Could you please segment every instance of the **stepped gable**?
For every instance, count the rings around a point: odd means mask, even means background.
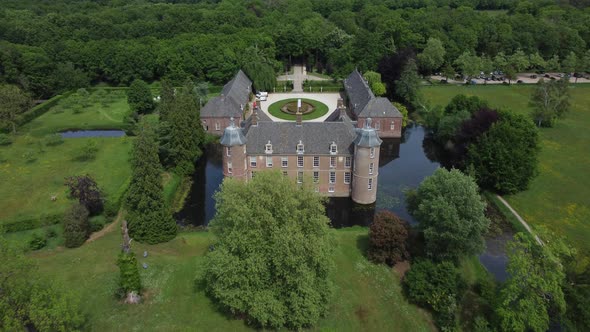
[[[248,101],[252,83],[242,70],[239,70],[235,77],[224,86],[221,92],[221,95],[213,98],[201,109],[201,117],[227,117],[234,116],[240,119],[242,111],[240,106],[245,106]]]

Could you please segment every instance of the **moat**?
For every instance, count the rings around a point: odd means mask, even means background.
[[[392,211],[411,224],[417,223],[406,210],[404,190],[411,188],[416,188],[424,178],[431,175],[440,165],[436,160],[435,146],[430,145],[423,127],[413,126],[406,129],[401,139],[385,139],[381,146],[378,182],[377,200],[375,204],[369,205],[360,205],[355,203],[349,198],[330,198],[326,205],[326,212],[334,228],[348,227],[357,225],[368,226],[373,218],[375,212],[384,209]],[[175,215],[180,224],[199,226],[208,224],[215,215],[215,205],[214,194],[223,180],[221,146],[213,145],[206,149],[205,155],[199,160],[196,171],[193,177],[193,184],[183,209]],[[505,280],[506,257],[503,251],[503,245],[507,239],[503,234],[502,239],[496,238],[488,240],[488,250],[480,256],[480,260],[489,271],[499,280]]]

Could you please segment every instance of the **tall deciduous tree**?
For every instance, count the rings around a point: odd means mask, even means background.
[[[417,58],[419,66],[426,74],[429,74],[441,67],[443,63],[446,52],[444,47],[442,43],[439,39],[431,37],[428,40],[425,48],[422,53],[418,54]]]
[[[534,124],[525,116],[506,111],[500,111],[500,118],[474,143],[468,147],[467,162],[467,167],[473,169],[478,182],[481,187],[505,194],[515,193],[526,189],[530,181],[537,173],[538,154],[539,150],[538,143],[538,131]]]
[[[389,265],[394,265],[399,262],[409,258],[409,253],[407,249],[407,244],[409,227],[407,223],[391,212],[387,211],[381,211],[375,215],[375,217],[369,229],[369,239],[368,258],[375,263],[385,263]]]
[[[64,215],[63,225],[63,229],[65,246],[69,248],[75,248],[81,246],[86,240],[90,234],[90,226],[88,218],[89,213],[85,206],[81,204],[75,203],[71,207]]]
[[[205,278],[209,293],[223,307],[233,313],[239,313],[258,326],[273,328],[287,327],[296,329],[311,325],[327,312],[333,288],[329,275],[333,267],[332,254],[333,245],[322,200],[311,188],[296,185],[293,181],[277,172],[259,172],[249,183],[226,178],[216,196],[217,213],[210,226],[218,240],[213,251],[208,254],[205,269]]]
[[[141,114],[145,114],[149,113],[154,110],[155,106],[152,94],[148,84],[144,80],[137,79],[132,82],[127,93],[127,99],[130,109],[134,112]]]
[[[86,208],[91,215],[99,214],[103,209],[104,205],[101,191],[96,182],[89,174],[82,176],[77,176],[67,177],[65,180],[65,184],[69,189],[70,193],[70,197],[77,199],[79,203],[86,207]]]
[[[161,167],[158,155],[158,147],[153,129],[147,123],[143,123],[140,129],[140,134],[134,145],[132,164],[132,176],[126,199],[126,205],[128,209],[129,232],[132,237],[138,241],[152,244],[168,241],[175,237],[177,230],[176,224],[164,200],[161,173]]]
[[[518,233],[508,245],[507,251],[509,259],[507,268],[509,277],[501,289],[499,305],[496,311],[501,323],[502,330],[509,331],[524,331],[528,330],[539,332],[547,331],[550,324],[550,312],[557,314],[564,314],[566,307],[562,287],[565,277],[562,265],[551,251],[535,242],[529,234]]]
[[[471,54],[470,52],[466,51],[460,56],[455,60],[455,64],[461,73],[468,81],[472,78],[480,74],[481,69],[482,65],[481,63],[481,59],[475,55]]]
[[[406,104],[411,106],[415,108],[419,106],[421,98],[420,91],[419,92],[420,84],[420,79],[417,72],[417,68],[415,60],[409,59],[403,70],[401,74],[400,79],[395,82],[395,92],[397,97]]]
[[[570,98],[568,86],[569,85],[567,77],[556,81],[546,81],[542,79],[538,82],[529,102],[529,104],[533,109],[531,114],[533,119],[538,127],[552,127],[554,124],[557,118],[562,117],[569,111],[570,105]]]
[[[27,110],[31,105],[31,100],[29,96],[18,87],[13,85],[0,85],[0,124],[11,129],[13,133],[16,133],[20,114]]]
[[[443,168],[436,170],[434,174],[423,181],[415,192],[408,196],[408,208],[411,214],[418,220],[420,229],[424,232],[427,255],[440,260],[456,260],[462,256],[480,253],[484,247],[483,235],[488,231],[489,221],[484,215],[485,205],[478,193],[478,186],[472,178],[455,169],[448,171]]]

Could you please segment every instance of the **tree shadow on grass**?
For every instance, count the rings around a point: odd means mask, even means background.
[[[369,237],[367,234],[363,234],[358,236],[357,237],[356,245],[358,250],[360,251],[363,256],[363,257],[368,258],[367,254],[369,245]]]

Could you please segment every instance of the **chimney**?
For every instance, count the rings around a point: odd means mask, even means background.
[[[301,126],[302,124],[302,113],[299,111],[297,111],[296,114],[296,124],[297,126]]]
[[[341,98],[339,98],[337,102],[337,107],[339,111],[339,119],[342,119],[346,113],[346,109],[343,103],[343,99]]]
[[[251,125],[253,126],[257,126],[258,124],[258,114],[256,110],[255,110],[253,114],[252,115]]]

